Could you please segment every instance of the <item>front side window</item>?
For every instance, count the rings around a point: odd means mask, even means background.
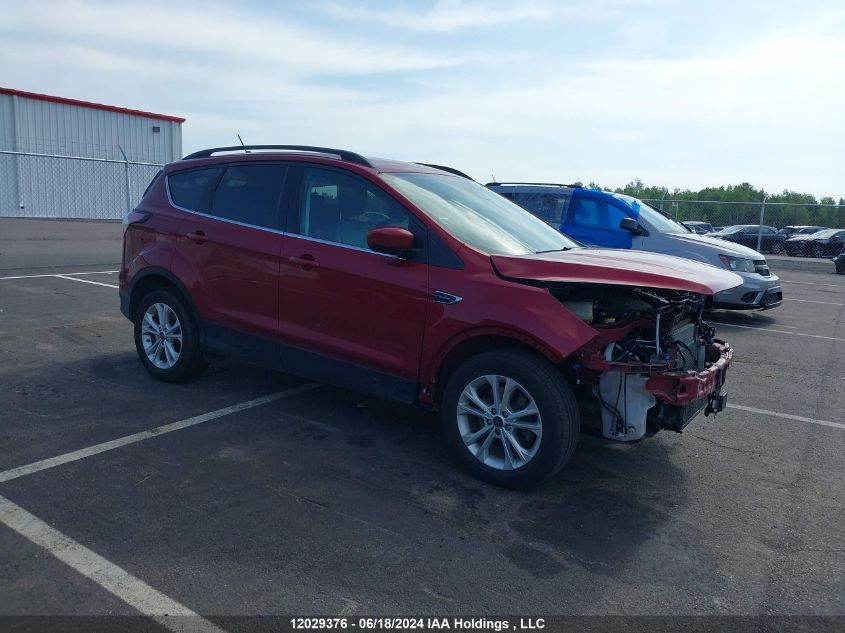
[[[259,163],[228,166],[215,191],[211,207],[211,214],[217,217],[231,220],[254,226],[273,228],[278,227],[278,214],[281,195],[287,169],[284,164]]]
[[[366,249],[368,230],[379,227],[399,227],[409,229],[410,213],[391,197],[374,185],[360,178],[330,169],[306,168],[304,179],[304,187],[298,232],[304,236]]]
[[[637,199],[623,194],[613,194],[616,199],[622,202],[632,209],[636,217],[642,217],[655,231],[665,234],[690,233],[691,230],[679,222],[669,217],[660,211]]]
[[[170,197],[174,205],[192,211],[203,211],[202,206],[211,186],[216,178],[219,171],[218,167],[206,168],[175,172],[168,175],[167,181]]]

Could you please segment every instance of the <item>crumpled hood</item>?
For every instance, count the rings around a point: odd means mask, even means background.
[[[706,245],[721,254],[731,255],[754,260],[758,260],[765,259],[763,255],[751,248],[723,239],[713,237],[713,234],[705,235],[674,233],[670,236],[676,240],[697,245]]]
[[[683,258],[646,252],[620,249],[592,249],[584,248],[558,252],[518,256],[492,255],[491,260],[496,271],[505,278],[551,282],[571,282],[650,287],[692,292],[709,295],[741,285],[743,281],[740,276],[727,270]]]

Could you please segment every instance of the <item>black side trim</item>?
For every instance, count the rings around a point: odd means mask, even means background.
[[[427,249],[428,253],[428,265],[459,270],[464,270],[464,263],[435,233],[428,231]]]
[[[372,369],[293,346],[282,345],[282,355],[284,359],[285,371],[307,378],[328,383],[357,392],[369,394],[381,398],[414,405],[416,401],[417,382],[404,379]]]
[[[205,320],[201,325],[207,333],[205,346],[207,350],[219,355],[236,358],[276,370],[378,397],[408,404],[415,404],[418,385],[416,381],[399,378],[383,372],[252,334],[234,330]]]

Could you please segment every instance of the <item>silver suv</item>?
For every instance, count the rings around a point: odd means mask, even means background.
[[[783,299],[779,278],[771,272],[764,256],[751,248],[727,241],[696,234],[683,225],[637,199],[626,195],[565,185],[533,183],[497,183],[488,183],[487,187],[521,206],[575,240],[590,246],[632,249],[682,257],[736,272],[743,278],[743,285],[715,294],[712,307],[731,309],[767,309],[780,305]]]

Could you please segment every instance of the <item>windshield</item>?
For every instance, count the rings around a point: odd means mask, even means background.
[[[825,229],[827,230],[822,230],[811,234],[807,237],[820,238],[828,238],[834,235],[840,231],[837,229]]]
[[[717,233],[722,234],[730,234],[739,232],[744,227],[740,226],[728,226],[730,227],[725,227],[719,231],[717,231]]]
[[[624,203],[634,211],[636,215],[643,217],[658,233],[691,233],[693,231],[677,221],[637,199],[623,194],[614,194],[614,197]]]
[[[381,176],[457,239],[477,249],[490,254],[520,255],[565,250],[581,246],[573,241],[530,213],[500,195],[473,181],[464,178],[438,174],[416,173],[385,173]]]

